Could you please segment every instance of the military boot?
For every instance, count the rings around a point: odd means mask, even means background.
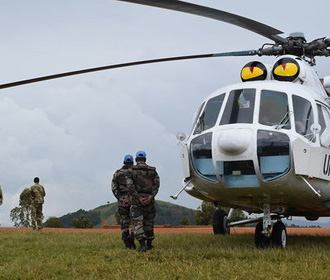
[[[130,235],[129,241],[130,243],[130,249],[131,249],[135,250],[136,248],[136,246],[134,240],[134,235]]]
[[[147,250],[146,246],[145,241],[146,240],[143,239],[139,240],[140,246],[141,247],[137,250],[140,252],[146,252]]]
[[[126,248],[130,249],[131,247],[131,243],[129,239],[124,239],[123,241],[125,245]]]
[[[146,246],[147,250],[151,250],[155,247],[153,246],[152,245],[152,239],[147,239],[147,245]]]

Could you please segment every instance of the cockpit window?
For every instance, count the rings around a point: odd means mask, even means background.
[[[294,113],[295,121],[295,126],[296,132],[306,137],[307,138],[312,139],[313,134],[310,129],[312,124],[314,123],[314,118],[313,111],[311,103],[307,100],[299,96],[294,95],[292,96],[293,100]]]
[[[225,94],[221,94],[221,95],[211,98],[207,103],[204,110],[197,120],[196,128],[195,129],[194,134],[198,134],[214,126],[218,117],[221,107],[222,106]]]
[[[205,102],[203,102],[198,108],[196,112],[195,113],[193,120],[192,127],[192,131],[197,121],[198,117],[200,114],[204,106]]]
[[[240,89],[231,91],[226,105],[224,113],[221,120],[220,125],[230,124],[237,123],[253,123],[253,115],[255,100],[255,89]]]
[[[213,166],[212,157],[212,133],[205,133],[205,134],[198,136],[191,141],[190,150],[191,148],[191,155],[192,163],[195,169],[202,177],[211,181],[217,181],[216,178],[215,171]]]
[[[290,159],[290,140],[288,136],[284,133],[262,130],[257,131],[257,153],[260,170],[262,177],[263,181],[268,181],[276,179],[284,175],[289,171],[291,166]]]
[[[324,106],[319,105],[321,104],[317,104],[318,114],[319,123],[321,127],[320,133],[320,137],[321,145],[328,148],[330,147],[330,115],[328,109]]]
[[[279,92],[267,90],[262,90],[261,93],[260,105],[259,116],[259,123],[264,125],[271,126],[278,126],[282,128],[289,129],[291,128],[290,121],[290,114],[288,104],[288,98],[286,94],[282,92]]]

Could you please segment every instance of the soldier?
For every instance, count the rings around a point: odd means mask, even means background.
[[[133,199],[132,194],[133,183],[132,176],[132,168],[134,161],[132,155],[126,155],[124,158],[124,164],[121,169],[118,170],[114,173],[111,185],[112,191],[114,195],[118,201],[118,211],[120,216],[120,220],[122,239],[124,243],[126,248],[135,249],[134,238],[134,234],[129,232],[129,227],[131,219],[130,214],[130,208],[132,204]]]
[[[0,184],[0,205],[4,204],[3,203],[3,194],[2,189]]]
[[[3,203],[3,194],[2,189],[0,184],[0,205],[4,204]]]
[[[153,248],[152,243],[153,238],[154,240],[154,229],[155,207],[155,197],[158,192],[160,181],[155,167],[150,166],[146,164],[146,153],[143,151],[138,151],[136,154],[136,164],[133,168],[133,178],[138,198],[138,202],[142,209],[143,217],[143,227],[145,235],[145,238],[147,242],[146,249],[149,250]],[[144,239],[140,241],[141,247],[141,251],[143,251],[143,246],[145,246],[145,241]]]
[[[30,191],[31,207],[31,212],[32,226],[33,230],[42,230],[43,226],[42,222],[43,220],[43,214],[42,212],[43,208],[44,198],[46,195],[44,187],[40,184],[39,185],[40,179],[37,177],[34,178],[34,185],[30,187],[29,193]]]

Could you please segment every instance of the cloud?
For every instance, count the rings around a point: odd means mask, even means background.
[[[136,150],[143,149],[147,151],[149,163],[156,166],[161,177],[164,189],[160,193],[168,197],[180,187],[180,179],[178,151],[175,136],[167,131],[165,127],[157,120],[143,112],[140,105],[135,102],[132,98],[106,82],[98,81],[98,83],[87,83],[67,88],[53,89],[46,93],[49,97],[33,105],[29,102],[19,105],[12,99],[6,97],[0,101],[0,111],[5,117],[0,124],[0,156],[7,160],[0,165],[5,182],[3,186],[5,197],[9,200],[17,199],[20,192],[31,184],[34,176],[39,176],[46,189],[45,216],[61,215],[81,208],[90,209],[108,201],[115,201],[110,189],[110,181],[115,170],[121,167],[123,156],[128,153],[135,155]],[[8,206],[4,206],[6,213],[10,210]],[[12,202],[9,207],[14,207]]]

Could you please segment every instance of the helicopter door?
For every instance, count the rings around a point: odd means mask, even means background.
[[[186,144],[183,144],[181,148],[181,160],[183,168],[184,176],[184,178],[189,178],[190,176],[190,164],[189,159],[188,148]]]
[[[330,180],[330,154],[328,149],[323,147],[313,147],[306,143],[300,139],[296,139],[293,143],[293,159],[295,163],[295,173],[300,175],[304,175],[312,177],[319,178],[327,180]]]

